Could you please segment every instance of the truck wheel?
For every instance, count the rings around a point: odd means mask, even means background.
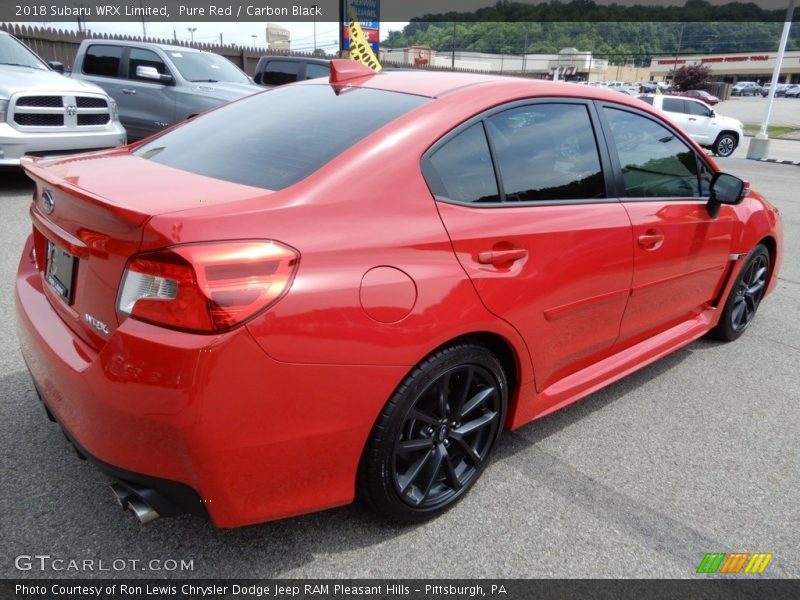
[[[721,157],[729,157],[735,150],[738,144],[737,137],[731,133],[727,132],[722,132],[714,142],[713,149],[714,154]]]

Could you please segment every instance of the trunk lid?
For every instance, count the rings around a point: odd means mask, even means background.
[[[156,215],[265,196],[271,192],[188,173],[130,155],[127,150],[115,150],[61,159],[23,160],[23,167],[36,183],[31,209],[37,266],[43,278],[43,287],[52,307],[80,338],[97,351],[102,347],[119,325],[116,309],[117,295],[126,265],[142,246],[146,222]],[[183,240],[179,230],[173,233],[173,239],[189,242],[198,240]]]

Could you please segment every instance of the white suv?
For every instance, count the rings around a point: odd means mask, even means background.
[[[721,157],[727,157],[732,154],[744,136],[743,123],[735,119],[719,115],[702,101],[687,97],[647,94],[638,98],[665,113],[680,127],[690,135],[699,145],[711,149],[713,153]]]

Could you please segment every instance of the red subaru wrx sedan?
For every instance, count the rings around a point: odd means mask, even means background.
[[[36,185],[30,215],[34,226],[20,262],[16,291],[21,349],[49,415],[60,424],[78,450],[116,478],[116,498],[143,521],[184,511],[208,515],[218,527],[238,526],[346,504],[358,496],[389,518],[413,522],[438,514],[463,497],[485,468],[502,429],[513,429],[558,409],[708,333],[732,341],[749,326],[763,297],[775,287],[782,254],[779,212],[741,180],[726,174],[682,131],[637,99],[587,86],[477,75],[406,72],[375,74],[347,61],[334,61],[330,81],[313,80],[244,98],[130,147],[66,158],[24,161]]]

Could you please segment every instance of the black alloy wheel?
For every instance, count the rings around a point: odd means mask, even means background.
[[[764,244],[759,244],[751,253],[732,287],[719,323],[711,333],[712,336],[725,341],[732,341],[738,338],[752,322],[766,290],[770,266],[770,255]]]
[[[436,516],[456,503],[476,481],[487,464],[503,425],[508,394],[506,378],[499,360],[489,351],[478,345],[463,343],[449,346],[435,353],[424,361],[407,377],[387,404],[376,425],[362,461],[359,486],[360,496],[382,514],[394,520],[413,522]]]

